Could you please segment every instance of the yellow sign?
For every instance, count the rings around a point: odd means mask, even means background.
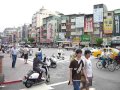
[[[74,39],[73,37],[73,42],[80,42],[80,38],[79,37],[75,37]]]
[[[105,19],[104,20],[104,27],[103,25],[104,29],[104,33],[107,34],[112,34],[113,28],[113,19],[111,18],[107,18]]]

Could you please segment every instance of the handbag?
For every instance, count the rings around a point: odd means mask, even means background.
[[[86,81],[83,71],[81,69],[81,82],[86,82]]]

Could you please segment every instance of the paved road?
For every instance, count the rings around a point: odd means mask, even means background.
[[[30,89],[26,89],[24,85],[22,83],[18,83],[9,85],[5,85],[7,86],[3,88],[0,88],[2,90],[43,90],[41,89],[45,90],[49,90],[44,88],[49,88],[50,90],[50,87],[54,88],[54,90],[72,90],[72,86],[68,86],[66,81],[68,80],[68,76],[69,70],[68,65],[69,67],[69,62],[68,57],[71,52],[72,51],[65,51],[66,60],[59,61],[58,63],[58,67],[55,69],[50,69],[51,78],[51,82],[46,85],[47,84],[43,85],[39,85],[35,86],[34,87]],[[93,70],[94,77],[93,82],[93,88],[95,88],[95,90],[120,90],[120,78],[119,80],[120,74],[120,70],[113,72],[109,72],[108,70],[102,69],[104,70],[99,70],[97,69],[95,63],[96,65],[96,61],[92,56]],[[56,53],[57,49],[43,49],[43,53],[46,53],[44,54],[51,56],[55,51]],[[36,51],[36,50],[37,49],[33,50]],[[31,56],[30,59],[32,58]],[[29,65],[31,65],[30,63]]]

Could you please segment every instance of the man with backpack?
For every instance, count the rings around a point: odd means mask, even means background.
[[[88,81],[88,80],[85,69],[84,68],[84,63],[82,59],[81,60],[82,51],[79,49],[78,48],[75,52],[76,56],[76,58],[71,61],[69,66],[70,70],[70,74],[69,83],[67,83],[73,85],[74,90],[80,90],[80,85],[81,75],[81,71],[82,71],[85,77],[87,83]]]

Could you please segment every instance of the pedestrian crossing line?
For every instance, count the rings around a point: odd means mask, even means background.
[[[48,85],[49,86],[51,87],[56,86],[63,84],[65,84],[69,82],[67,81],[63,81],[65,82],[60,82]]]
[[[0,88],[3,88],[7,86],[1,85],[0,84]]]
[[[45,84],[41,84],[37,86],[34,86],[30,88],[19,89],[22,90],[50,90],[55,89],[51,87],[44,83]]]

